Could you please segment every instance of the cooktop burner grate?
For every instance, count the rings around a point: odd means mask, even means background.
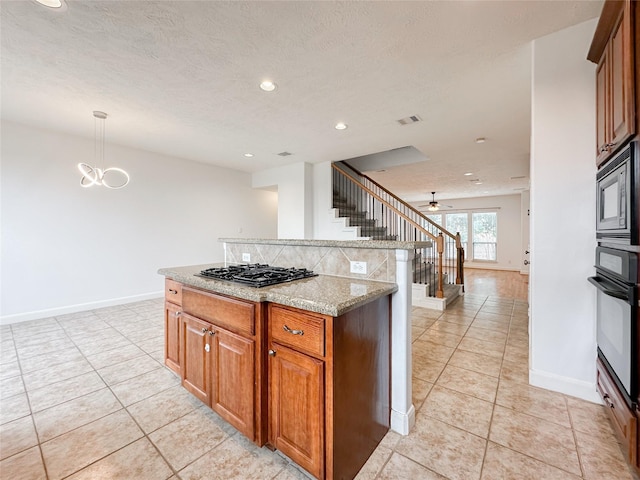
[[[277,267],[273,267],[266,264],[240,264],[223,267],[218,267],[202,270],[197,276],[227,281],[246,285],[258,288],[297,280],[310,277],[317,276],[313,271],[305,269]]]

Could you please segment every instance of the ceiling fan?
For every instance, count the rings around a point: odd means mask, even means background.
[[[432,201],[429,202],[429,204],[421,205],[417,208],[421,209],[420,208],[428,207],[427,209],[430,211],[437,211],[441,208],[453,208],[452,206],[448,205],[443,205],[436,201],[435,198],[435,193],[437,192],[431,192],[432,194]]]

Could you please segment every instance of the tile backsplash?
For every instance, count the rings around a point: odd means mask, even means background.
[[[327,246],[304,246],[296,245],[240,243],[225,243],[225,263],[248,263],[243,260],[243,254],[250,254],[250,263],[262,263],[282,267],[307,268],[319,274],[392,282],[396,282],[396,253],[394,249],[376,249]],[[350,273],[350,261],[367,262],[367,274]]]

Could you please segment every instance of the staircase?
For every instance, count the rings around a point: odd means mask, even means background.
[[[420,243],[420,248],[416,248],[413,263],[414,304],[443,310],[448,298],[453,299],[463,291],[464,271],[464,251],[461,245],[459,234],[453,234],[432,221],[414,208],[376,182],[344,162],[332,163],[333,177],[333,207],[347,227],[356,229],[358,238],[374,240],[395,240]],[[430,299],[438,299],[439,303],[433,304]]]
[[[346,227],[358,227],[358,232],[357,236],[361,238],[364,237],[371,240],[390,240],[394,241],[398,239],[398,235],[389,235],[387,226],[377,226],[376,220],[370,217],[368,211],[359,210],[355,203],[350,203],[346,196],[340,193],[338,190],[334,189],[333,194],[333,208],[337,209],[339,217],[346,218]]]

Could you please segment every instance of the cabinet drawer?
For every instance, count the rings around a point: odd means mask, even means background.
[[[598,358],[597,365],[597,388],[604,401],[615,429],[617,433],[624,441],[630,463],[637,465],[637,438],[638,434],[637,425],[637,419],[634,413],[628,407],[622,395],[617,388],[606,369]]]
[[[184,311],[196,317],[210,322],[218,326],[223,327],[235,332],[254,335],[254,326],[255,304],[228,297],[207,292],[197,291],[184,286],[182,293],[182,306]]]
[[[182,305],[182,284],[175,281],[167,278],[165,281],[165,299],[170,302],[177,305]]]
[[[287,309],[271,304],[269,307],[269,327],[272,340],[282,344],[291,346],[295,349],[319,356],[325,356],[325,323],[324,318],[311,316],[300,312]]]

